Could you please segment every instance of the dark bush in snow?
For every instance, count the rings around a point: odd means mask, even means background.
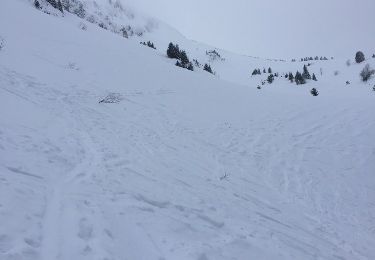
[[[346,85],[350,85],[350,81],[346,81]]]
[[[355,60],[358,64],[359,63],[363,62],[365,60],[365,56],[364,56],[363,52],[359,51],[356,53]]]
[[[272,73],[272,70],[269,66],[268,71],[268,73]]]
[[[373,53],[372,58],[375,58],[375,54],[374,55]]]
[[[313,88],[314,89],[311,89],[310,93],[314,96],[318,96],[319,95],[319,91],[318,93],[317,89]]]
[[[316,75],[313,73],[312,80],[317,81]]]
[[[375,72],[375,70],[373,70],[371,69],[369,64],[367,64],[362,71],[361,70],[360,76],[363,82],[367,82],[372,76]]]

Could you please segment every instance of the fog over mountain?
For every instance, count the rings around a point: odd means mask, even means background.
[[[122,0],[122,1],[161,19],[175,27],[186,36],[191,39],[204,42],[221,48],[244,54],[263,57],[290,58],[297,56],[309,56],[324,52],[328,56],[344,57],[358,49],[370,50],[375,44],[375,17],[373,13],[375,9],[375,0],[317,0],[313,1],[303,0],[287,0],[283,1],[275,0],[264,1],[260,0],[243,0],[225,1],[207,0],[203,1],[197,0],[183,1],[177,0],[161,0],[157,1],[143,0]]]

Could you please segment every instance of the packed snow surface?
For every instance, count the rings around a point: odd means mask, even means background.
[[[217,77],[197,69],[194,73],[177,67],[165,55],[166,44],[155,50],[139,45],[139,39],[127,39],[89,23],[86,30],[82,30],[82,20],[70,14],[59,16],[48,15],[32,7],[28,1],[2,0],[0,12],[0,36],[4,44],[0,56],[0,260],[217,260],[280,259],[368,260],[375,259],[375,104],[374,79],[362,84],[358,75],[366,63],[375,66],[369,55],[365,63],[346,66],[344,60],[314,61],[309,70],[317,75],[318,81],[298,86],[281,77],[285,72],[301,70],[303,63],[269,61],[236,55],[222,51],[225,60],[212,62]],[[251,76],[251,70],[270,66],[281,75],[272,83],[257,89],[261,76]],[[197,51],[198,43],[185,41],[185,47],[192,58],[204,59],[206,46],[200,45],[202,52]],[[163,27],[159,41],[168,44],[167,27]],[[321,94],[314,98],[309,92],[314,86]]]

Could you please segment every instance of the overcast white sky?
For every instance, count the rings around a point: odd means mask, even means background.
[[[239,53],[265,57],[288,58],[296,56],[306,56],[321,55],[346,57],[361,48],[366,52],[375,52],[375,0],[122,0],[122,1],[164,21],[176,28],[188,38],[203,42]]]

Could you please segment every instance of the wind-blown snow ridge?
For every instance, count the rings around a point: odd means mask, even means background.
[[[0,260],[65,260],[180,259],[206,260],[249,259],[325,259],[370,260],[375,258],[375,206],[373,200],[375,196],[375,154],[374,79],[362,84],[358,75],[365,63],[346,66],[344,60],[316,61],[308,69],[318,75],[318,80],[298,86],[281,77],[257,90],[257,86],[264,76],[249,76],[254,68],[272,67],[275,72],[282,73],[301,69],[302,63],[268,61],[240,56],[218,50],[224,59],[210,63],[218,73],[217,77],[199,70],[192,72],[174,66],[174,61],[167,59],[162,46],[174,37],[166,25],[140,38],[154,41],[159,49],[155,50],[140,45],[136,37],[126,39],[86,22],[86,30],[81,29],[82,19],[72,15],[58,16],[48,15],[34,8],[26,1],[4,0],[0,12],[0,35],[5,43],[0,55]],[[205,62],[207,46],[179,38],[181,47],[187,49],[190,57]],[[312,87],[318,88],[320,95],[314,98],[309,92]],[[375,67],[372,59],[365,61]]]

